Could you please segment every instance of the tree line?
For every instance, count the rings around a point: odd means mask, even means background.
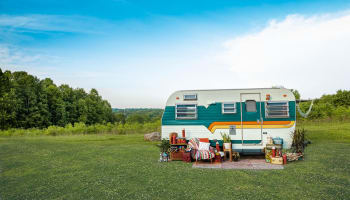
[[[306,120],[340,120],[342,121],[350,119],[350,90],[339,90],[334,94],[326,94],[317,99],[314,100],[314,104],[312,109],[307,119]],[[312,101],[308,102],[302,102],[299,104],[302,111],[306,111],[309,107]],[[301,98],[299,92],[295,89],[294,93],[297,99]],[[298,115],[298,118],[305,120],[301,116]]]
[[[164,110],[163,109],[149,108],[129,108],[123,109],[113,108],[113,112],[115,113],[115,120],[123,124],[136,122],[137,123],[146,123],[158,121],[161,119]]]
[[[88,94],[83,88],[73,88],[66,84],[58,86],[49,78],[41,80],[34,76],[22,71],[18,71],[14,72],[8,71],[3,72],[0,67],[0,129],[17,128],[45,128],[51,126],[64,126],[68,124],[83,123],[88,125],[95,124],[101,124],[115,121],[115,119],[110,103],[101,97],[96,89],[91,89]]]

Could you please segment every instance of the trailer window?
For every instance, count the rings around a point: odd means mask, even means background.
[[[222,113],[225,114],[232,114],[236,113],[236,103],[234,102],[226,102],[222,103]]]
[[[197,94],[185,94],[183,97],[184,100],[197,100]]]
[[[195,104],[177,104],[176,107],[175,111],[175,115],[176,119],[196,119],[197,117],[197,105]]]
[[[245,105],[246,103],[246,112],[257,112],[256,101],[254,100],[246,100]]]
[[[285,118],[289,117],[289,103],[287,102],[273,102],[269,101],[271,102],[265,102],[265,116],[268,118]]]

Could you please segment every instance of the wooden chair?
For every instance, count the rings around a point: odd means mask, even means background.
[[[215,157],[214,149],[213,147],[209,147],[210,150],[209,151],[203,150],[198,150],[199,144],[199,138],[192,138],[189,142],[189,146],[191,149],[191,155],[194,160],[195,160],[196,164],[198,160],[208,160],[201,157],[201,152],[203,152],[207,154],[210,154],[209,157],[210,162],[212,163]]]

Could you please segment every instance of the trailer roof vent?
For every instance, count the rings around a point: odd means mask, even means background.
[[[184,94],[183,99],[186,100],[197,100],[197,94]]]

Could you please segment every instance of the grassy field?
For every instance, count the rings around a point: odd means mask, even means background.
[[[303,127],[308,130],[307,136],[313,143],[306,148],[306,160],[288,164],[284,170],[266,171],[237,170],[192,169],[192,164],[180,162],[158,163],[159,154],[157,149],[153,143],[143,141],[143,135],[97,135],[63,136],[11,137],[0,137],[0,199],[115,199],[279,199],[350,199],[350,123],[338,123],[308,124],[304,123]]]

